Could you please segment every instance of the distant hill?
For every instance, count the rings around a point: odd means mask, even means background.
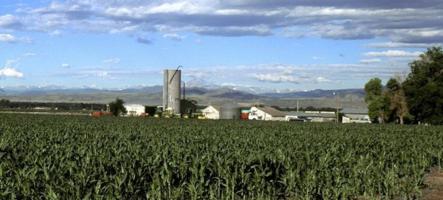
[[[209,92],[209,90],[205,88],[199,87],[193,87],[191,88],[187,88],[185,92],[187,96],[188,95],[203,95]]]
[[[297,101],[304,106],[331,107],[335,107],[337,103],[335,99],[334,93],[337,94],[343,107],[355,107],[357,108],[366,106],[363,101],[364,95],[364,89],[322,90],[301,91],[282,93],[277,92],[255,93],[248,89],[242,90],[231,87],[215,87],[211,88],[197,87],[191,87],[186,89],[186,97],[192,99],[196,100],[201,104],[206,104],[222,102],[262,103],[286,107],[291,107],[295,106]],[[63,102],[107,103],[118,97],[123,99],[129,103],[137,103],[149,105],[160,105],[162,101],[162,86],[155,86],[139,87],[120,89],[77,88],[64,88],[52,86],[48,87],[29,87],[3,88],[0,93],[0,98],[5,98],[14,101]]]

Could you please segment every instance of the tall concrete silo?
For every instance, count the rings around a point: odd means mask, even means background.
[[[176,70],[164,70],[164,75],[163,96],[163,107],[165,111],[171,111],[171,113],[176,114],[180,114],[181,89],[181,69],[180,71],[178,67]]]
[[[222,105],[220,108],[220,119],[240,119],[241,110],[239,106],[235,104],[230,104],[229,103]]]

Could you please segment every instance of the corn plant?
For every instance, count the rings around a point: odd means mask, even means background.
[[[424,177],[432,167],[442,167],[443,143],[443,126],[422,126],[309,124],[296,124],[283,122],[207,121],[171,119],[121,118],[93,118],[78,116],[49,116],[0,114],[0,199],[281,199],[419,199]]]

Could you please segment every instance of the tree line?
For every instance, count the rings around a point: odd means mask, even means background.
[[[383,123],[396,122],[401,124],[408,123],[418,123],[443,124],[443,51],[441,47],[431,47],[417,59],[409,64],[411,71],[404,80],[400,76],[389,79],[384,87],[380,78],[373,78],[368,81],[365,86],[365,93],[366,91],[365,101],[368,105],[369,115],[373,122]]]
[[[92,103],[75,103],[53,102],[15,102],[5,99],[0,99],[0,109],[9,109],[13,110],[22,109],[26,109],[31,110],[39,107],[44,108],[51,110],[68,111],[94,110],[106,110],[106,104]]]

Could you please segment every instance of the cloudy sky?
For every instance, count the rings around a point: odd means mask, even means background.
[[[15,86],[40,86],[55,85],[69,87],[83,87],[118,88],[145,85],[160,85],[162,81],[161,69],[174,68],[179,65],[184,66],[184,80],[191,85],[220,85],[244,87],[255,87],[279,90],[293,90],[359,88],[371,77],[379,77],[385,80],[391,76],[407,74],[409,69],[408,64],[428,47],[443,44],[443,1],[438,0],[271,0],[79,0],[53,1],[49,0],[0,0],[0,87]]]

